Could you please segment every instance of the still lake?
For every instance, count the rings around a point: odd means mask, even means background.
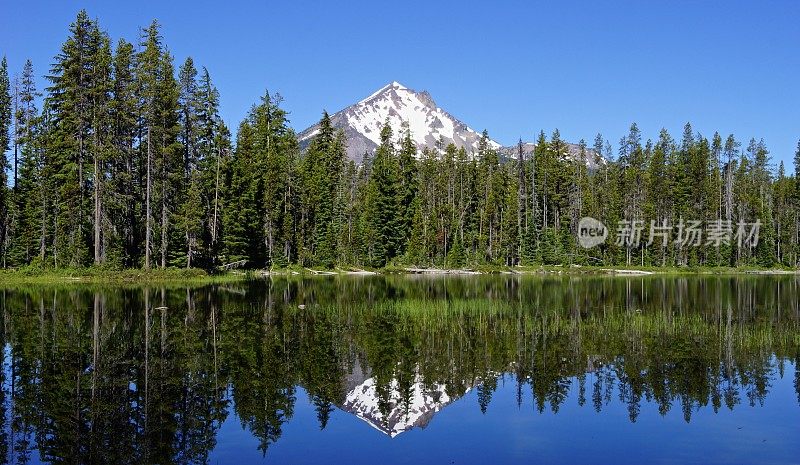
[[[0,455],[6,463],[353,463],[800,463],[800,276],[656,276],[627,277],[593,276],[375,276],[280,278],[200,286],[0,285],[3,348]]]

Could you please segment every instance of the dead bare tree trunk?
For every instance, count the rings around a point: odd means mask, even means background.
[[[187,241],[187,263],[186,267],[187,269],[191,268],[192,255],[193,251],[192,247],[194,240],[192,234],[187,233],[186,237]]]
[[[167,237],[167,212],[166,199],[162,198],[161,213],[161,265],[160,265],[162,269],[166,267]],[[163,190],[165,187],[162,179],[162,196],[166,195]]]
[[[161,244],[160,248],[161,256],[161,267],[162,269],[166,268],[166,259],[168,243],[167,228],[168,228],[167,187],[167,177],[169,169],[167,165],[166,143],[162,134],[162,142],[161,146],[162,156],[161,185]]]
[[[47,228],[46,221],[47,221],[46,217],[47,211],[46,206],[48,194],[43,185],[40,186],[41,206],[41,217],[40,240],[40,259],[42,263],[44,263],[46,250],[46,236]],[[54,253],[55,256],[55,250]]]
[[[151,217],[151,166],[152,162],[151,141],[151,128],[148,126],[147,133],[147,155],[146,178],[146,213],[145,256],[145,268],[150,270],[151,264],[150,249],[152,232]]]
[[[220,161],[222,149],[221,150],[221,146],[218,150],[216,164],[215,186],[213,218],[211,236],[212,234],[212,246],[216,245],[217,237],[217,227],[218,209],[219,187]]]
[[[94,163],[94,261],[95,265],[99,265],[101,262],[101,200],[100,174],[99,163],[97,151],[97,146],[95,146]]]

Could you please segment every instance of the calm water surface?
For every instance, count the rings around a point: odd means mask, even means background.
[[[417,463],[800,463],[800,280],[796,276],[666,277],[328,277],[258,281],[200,287],[0,286],[3,348],[0,455],[6,463]]]

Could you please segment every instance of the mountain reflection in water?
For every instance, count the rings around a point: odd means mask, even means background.
[[[773,399],[800,421],[800,375],[795,369],[800,356],[800,279],[794,276],[592,277],[372,277],[278,279],[188,288],[74,285],[7,286],[0,295],[3,317],[4,368],[2,372],[0,456],[8,463],[225,463],[251,451],[269,462],[299,408],[314,411],[314,434],[348,424],[341,414],[354,415],[377,430],[358,430],[354,443],[381,433],[399,442],[406,432],[430,427],[450,411],[479,428],[490,421],[493,396],[511,397],[526,415],[557,413],[571,402],[600,414],[625,410],[626,423],[634,424],[644,415],[667,417],[677,411],[688,426],[696,413],[764,407],[776,388],[792,389],[792,399]],[[245,452],[226,430],[238,424],[255,443]],[[288,438],[282,459],[297,462],[305,451],[291,446],[303,437]],[[464,396],[475,400],[468,412],[454,407]],[[447,435],[427,428],[421,435]],[[617,415],[606,414],[609,422],[618,422]],[[311,435],[311,428],[297,433]]]

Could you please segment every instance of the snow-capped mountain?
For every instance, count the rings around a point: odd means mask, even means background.
[[[470,152],[477,150],[481,134],[437,106],[428,92],[411,90],[397,82],[392,82],[357,103],[331,115],[331,121],[334,127],[342,129],[346,137],[348,157],[358,162],[362,160],[364,153],[370,153],[379,145],[381,128],[388,119],[396,140],[401,136],[402,122],[407,122],[413,139],[420,151],[423,147],[434,148],[441,141],[443,147],[451,143]],[[319,131],[316,124],[298,134],[301,148],[305,148]],[[489,144],[498,150],[502,145],[490,139]]]
[[[451,143],[460,148],[464,147],[469,154],[477,151],[481,134],[436,105],[428,91],[417,91],[410,89],[395,81],[383,87],[364,99],[330,116],[333,127],[343,130],[346,140],[348,157],[358,163],[362,160],[365,153],[372,153],[380,144],[380,131],[387,120],[392,129],[395,140],[399,140],[403,133],[402,123],[407,122],[413,139],[417,145],[419,157],[423,148],[442,148]],[[503,147],[500,143],[490,139],[488,144],[506,158],[516,159],[518,150],[516,145]],[[305,149],[320,129],[316,124],[299,133],[298,138],[301,149]],[[593,150],[586,149],[586,162],[589,169],[597,168],[597,163]],[[574,159],[578,159],[579,153],[578,144],[566,144],[568,152],[564,156]],[[524,157],[529,159],[536,144],[527,142],[523,144]]]

